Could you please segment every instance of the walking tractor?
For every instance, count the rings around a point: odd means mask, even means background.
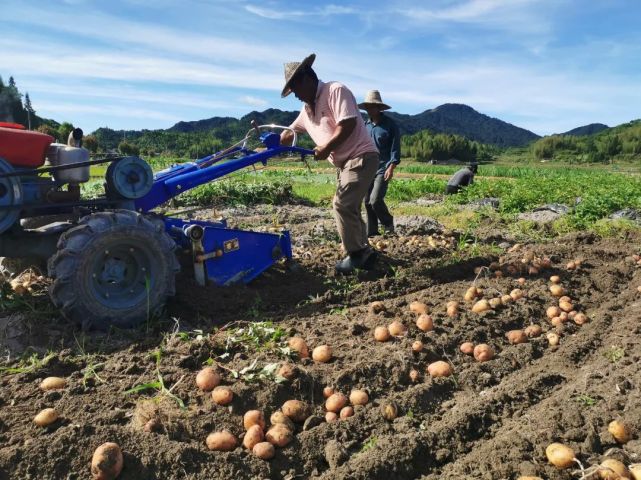
[[[280,135],[272,130],[288,128],[274,125],[257,126],[252,122],[253,127],[242,141],[224,150],[195,161],[176,165],[154,174],[148,163],[136,156],[129,156],[90,160],[88,150],[55,142],[51,136],[23,129],[20,125],[0,124],[0,257],[46,260],[52,283],[48,291],[54,304],[70,319],[82,323],[85,328],[107,329],[111,325],[122,327],[133,326],[163,306],[167,298],[175,293],[175,276],[180,269],[176,250],[191,250],[195,277],[198,284],[228,285],[249,282],[282,258],[291,259],[292,253],[289,232],[265,233],[228,228],[226,221],[210,222],[165,217],[151,211],[169,200],[191,189],[256,164],[266,165],[270,158],[285,155],[313,156],[313,151],[298,147],[280,145]],[[91,165],[109,163],[104,180],[105,194],[89,200],[81,197],[80,184],[89,181]],[[250,149],[248,145],[250,139],[261,142],[261,148]]]

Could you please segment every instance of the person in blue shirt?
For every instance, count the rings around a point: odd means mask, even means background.
[[[369,118],[366,124],[367,129],[375,143],[380,155],[378,170],[365,198],[365,204],[367,215],[367,236],[371,237],[379,234],[379,223],[381,224],[385,233],[394,233],[394,223],[393,218],[384,200],[389,184],[393,177],[395,167],[400,163],[401,150],[400,145],[400,130],[394,121],[382,112],[392,108],[384,103],[378,90],[372,90],[367,93],[364,101],[357,106],[362,109],[366,110]]]
[[[478,166],[476,162],[472,162],[470,165],[463,168],[456,172],[449,180],[446,186],[445,194],[447,195],[459,193],[463,188],[473,184],[474,177],[478,170]]]

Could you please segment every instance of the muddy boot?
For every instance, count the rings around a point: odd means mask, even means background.
[[[358,251],[350,253],[350,254],[336,264],[335,268],[338,273],[346,274],[350,274],[356,269],[364,269],[368,270],[374,267],[378,253],[368,246]]]

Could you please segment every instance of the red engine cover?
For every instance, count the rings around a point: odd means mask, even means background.
[[[29,131],[13,127],[0,126],[0,158],[4,159],[14,166],[19,167],[35,168],[43,165],[45,160],[45,155],[50,144],[54,142],[54,138],[48,135],[39,132]]]

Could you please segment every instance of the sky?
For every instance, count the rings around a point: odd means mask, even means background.
[[[37,115],[82,127],[88,133],[102,126],[117,129],[167,129],[177,122],[221,116],[240,117],[254,110],[273,108],[298,111],[300,104],[293,95],[280,99],[284,81],[283,64],[317,53],[314,68],[322,81],[339,80],[361,101],[369,89],[378,89],[393,111],[413,115],[446,103],[465,103],[478,111],[543,135],[561,132],[596,121],[613,126],[641,117],[641,0],[343,0],[338,2],[263,0],[0,0],[0,74],[6,84],[11,75],[22,93],[28,92]]]

